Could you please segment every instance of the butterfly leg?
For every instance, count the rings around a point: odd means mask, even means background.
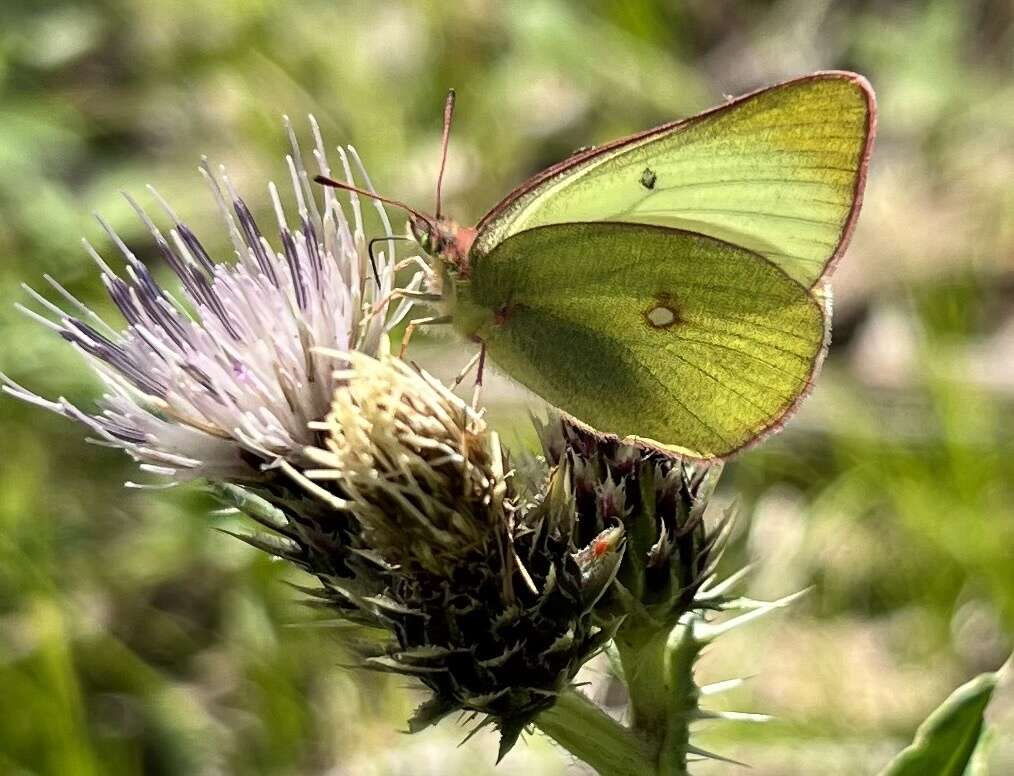
[[[409,322],[406,327],[402,340],[399,352],[399,358],[404,358],[410,340],[416,328],[426,325],[441,325],[451,323],[452,319],[450,315],[441,315],[415,319]]]
[[[467,375],[476,365],[480,359],[482,353],[480,349],[467,363],[458,374],[453,382],[453,387],[456,388],[462,383]]]
[[[472,407],[474,410],[478,410],[480,397],[483,384],[484,373],[486,353],[486,344],[482,341],[477,358],[477,365],[476,379],[473,390]]]
[[[443,299],[443,295],[419,291],[412,291],[404,289],[395,289],[374,303],[373,311],[377,313],[384,309],[388,304],[397,299],[411,299],[417,302],[438,302]]]

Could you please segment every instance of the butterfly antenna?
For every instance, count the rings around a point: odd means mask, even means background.
[[[407,237],[391,235],[373,238],[368,241],[368,253],[373,273],[373,277],[379,290],[380,286],[380,279],[376,259],[374,253],[374,245],[379,242],[394,241],[394,240],[407,241],[411,239]]]
[[[316,175],[313,181],[326,186],[355,193],[404,210],[413,216],[435,226],[435,218],[424,214],[402,202],[385,197],[373,192],[365,190],[347,183],[338,181],[322,175]]]
[[[445,102],[443,120],[443,128],[441,146],[441,156],[439,169],[436,186],[436,209],[435,216],[439,219],[441,215],[441,196],[444,173],[446,165],[451,124],[455,105],[455,93],[454,89],[450,89]]]

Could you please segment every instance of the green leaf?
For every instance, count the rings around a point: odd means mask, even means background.
[[[956,690],[919,726],[912,744],[906,748],[881,772],[880,776],[963,776],[982,737],[984,722],[983,715],[999,679],[999,671],[979,675]]]

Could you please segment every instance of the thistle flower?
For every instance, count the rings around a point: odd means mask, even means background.
[[[702,514],[721,467],[690,464],[614,442],[561,420],[542,429],[549,470],[530,482],[516,482],[498,438],[478,412],[433,378],[390,355],[387,334],[409,312],[411,293],[391,311],[395,268],[393,241],[371,261],[357,194],[349,192],[346,210],[332,189],[314,189],[290,127],[291,155],[286,158],[298,212],[290,225],[276,187],[268,185],[279,234],[274,248],[223,171],[201,166],[235,249],[236,262],[218,264],[154,190],[172,225],[166,233],[131,199],[156,248],[182,284],[178,297],[159,285],[146,265],[103,223],[127,263],[122,277],[86,242],[111,299],[126,321],[119,331],[47,275],[71,313],[28,289],[47,315],[24,310],[72,344],[107,386],[96,413],[87,413],[64,399],[46,400],[1,375],[5,392],[85,424],[101,443],[125,450],[147,470],[179,480],[203,478],[220,497],[267,530],[239,538],[314,575],[321,586],[300,588],[342,622],[365,626],[370,637],[356,646],[367,668],[415,677],[432,692],[408,724],[416,732],[454,711],[471,712],[501,730],[501,758],[533,721],[589,762],[623,760],[623,774],[665,751],[694,755],[687,726],[702,714],[691,670],[703,644],[731,625],[710,626],[699,611],[743,607],[722,597],[729,582],[714,585],[712,572],[729,524],[706,531]],[[625,729],[570,689],[579,668],[614,637],[630,690],[633,730]],[[345,180],[372,186],[354,150],[339,150]],[[316,123],[315,162],[322,176],[332,176]],[[600,745],[583,720],[624,751],[599,758]],[[675,652],[668,647],[668,634],[678,623],[684,634]],[[382,204],[374,202],[387,239],[393,234]],[[404,289],[415,292],[424,280],[420,271]]]
[[[591,615],[622,558],[623,529],[611,527],[578,543],[573,492],[563,476],[534,504],[520,504],[498,440],[479,414],[437,381],[389,355],[387,333],[410,309],[407,301],[387,311],[395,271],[392,249],[377,256],[378,279],[371,276],[359,199],[349,194],[350,218],[331,189],[320,190],[320,207],[295,141],[287,161],[299,215],[291,227],[275,186],[268,185],[277,221],[278,247],[272,247],[224,172],[201,167],[236,251],[235,263],[218,263],[156,193],[172,224],[167,234],[132,200],[156,247],[181,282],[181,297],[171,295],[113,231],[106,229],[127,262],[122,277],[88,245],[110,297],[127,322],[119,331],[47,276],[74,314],[29,291],[48,316],[25,310],[80,351],[107,387],[97,412],[89,414],[62,398],[51,402],[4,378],[5,392],[83,423],[105,444],[125,450],[146,469],[178,480],[204,478],[218,495],[268,530],[240,538],[315,575],[322,587],[303,589],[341,619],[388,632],[391,641],[378,650],[375,639],[360,650],[369,667],[418,677],[434,693],[409,724],[418,730],[456,709],[484,714],[502,730],[504,754],[540,711],[550,706],[583,664],[612,634]],[[339,150],[345,180],[368,179],[354,151]],[[316,161],[322,176],[331,174],[316,124]],[[378,203],[379,218],[391,238],[390,223]],[[412,291],[423,281],[421,272],[407,286]]]
[[[519,505],[496,433],[491,433],[482,417],[438,381],[395,358],[345,354],[349,368],[336,373],[338,388],[331,413],[318,428],[324,432],[325,446],[306,453],[320,467],[302,472],[285,466],[303,485],[358,525],[360,572],[353,581],[320,575],[325,588],[314,595],[362,622],[391,630],[395,639],[381,650],[363,647],[366,663],[374,669],[418,677],[434,693],[409,723],[414,732],[457,710],[476,711],[501,730],[503,757],[526,726],[566,688],[581,666],[613,635],[592,620],[593,606],[609,585],[621,557],[622,530],[611,528],[584,545],[576,544],[575,504],[566,477],[559,477],[538,504]]]
[[[262,466],[279,458],[298,460],[315,437],[308,424],[325,416],[335,388],[332,375],[339,362],[319,350],[376,352],[386,332],[408,312],[407,302],[390,315],[385,305],[375,314],[372,304],[387,297],[393,282],[393,243],[377,255],[377,280],[369,272],[361,207],[355,193],[349,196],[347,211],[334,192],[313,187],[292,130],[286,122],[293,150],[286,160],[297,207],[295,222],[289,222],[274,183],[268,186],[277,222],[278,247],[271,245],[223,170],[216,174],[206,163],[200,168],[221,213],[237,256],[234,263],[215,263],[194,234],[152,189],[172,224],[167,234],[128,196],[158,250],[181,284],[179,299],[158,283],[149,269],[105,223],[100,221],[127,262],[122,277],[86,242],[85,247],[98,266],[107,292],[127,324],[118,331],[47,275],[46,280],[63,299],[70,313],[27,288],[44,313],[21,309],[56,332],[82,354],[106,387],[97,412],[87,413],[62,397],[50,402],[1,375],[5,392],[85,424],[100,443],[123,449],[149,471],[177,479],[202,478],[250,483],[265,479]],[[345,178],[352,180],[354,170],[367,186],[372,186],[355,150],[338,149]],[[320,174],[331,174],[320,131],[311,117],[316,144],[314,155]],[[382,206],[374,202],[388,237],[392,229]]]

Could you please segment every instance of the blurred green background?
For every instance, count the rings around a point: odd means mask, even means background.
[[[866,74],[879,92],[881,126],[864,209],[852,247],[836,278],[836,344],[815,394],[784,433],[728,466],[721,497],[739,500],[743,517],[726,564],[753,563],[749,593],[773,597],[812,585],[812,593],[789,611],[715,646],[700,668],[703,679],[754,676],[723,707],[776,714],[779,720],[762,728],[724,723],[705,730],[699,744],[753,764],[755,774],[870,774],[907,740],[923,716],[963,679],[1003,662],[1014,634],[1014,9],[1009,0],[908,2],[819,0],[650,2],[383,2],[135,0],[0,2],[0,369],[41,393],[89,404],[97,386],[70,349],[12,308],[47,271],[105,311],[101,286],[78,240],[84,235],[112,255],[90,213],[100,211],[141,256],[158,262],[119,193],[154,183],[220,257],[231,255],[195,166],[202,154],[225,164],[252,206],[267,213],[266,180],[284,181],[282,114],[291,115],[304,144],[310,139],[306,114],[315,113],[329,143],[355,143],[380,191],[429,208],[438,154],[441,100],[448,86],[459,90],[446,189],[446,210],[471,223],[521,179],[575,149],[687,114],[766,83],[821,68],[850,68]],[[494,741],[480,736],[454,749],[463,732],[451,723],[414,738],[396,732],[419,695],[397,683],[345,670],[340,638],[329,632],[290,626],[308,618],[281,580],[294,574],[212,529],[209,500],[193,488],[162,492],[123,490],[122,482],[140,477],[123,455],[84,443],[81,428],[3,397],[0,401],[0,774],[493,774]],[[1014,774],[1014,692],[1007,686],[992,705],[991,774]],[[513,752],[497,773],[554,774],[582,772],[539,736]],[[530,437],[517,392],[500,382],[489,391],[504,436]],[[424,363],[450,371],[452,344],[419,338]],[[732,772],[732,766],[701,765],[700,774]]]

